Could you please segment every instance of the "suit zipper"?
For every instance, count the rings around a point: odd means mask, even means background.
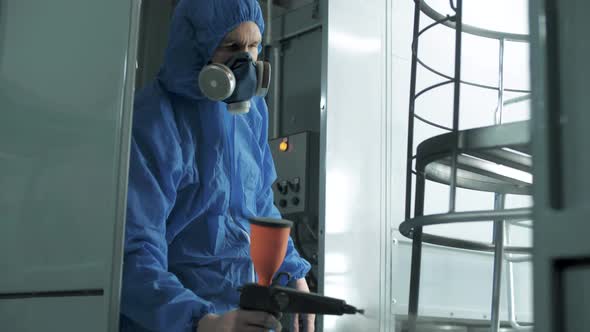
[[[232,143],[230,147],[230,203],[229,210],[231,221],[237,224],[237,226],[240,230],[246,237],[250,245],[251,243],[250,235],[239,225],[237,220],[235,217],[233,203],[235,203],[233,188],[234,179],[238,179],[235,173],[237,167],[236,166],[237,163],[235,155],[235,148],[236,116],[231,114],[232,130],[231,137]],[[250,281],[254,284],[256,280],[254,266],[251,260],[251,272]]]

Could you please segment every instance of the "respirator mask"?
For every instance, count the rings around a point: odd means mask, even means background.
[[[202,69],[199,75],[199,85],[202,92],[206,97],[214,101],[221,101],[226,102],[228,111],[235,114],[240,114],[247,113],[250,108],[250,99],[256,96],[265,96],[268,91],[270,80],[271,69],[269,62],[259,61],[254,62],[249,52],[240,52],[231,57],[225,64],[215,63],[210,63]]]

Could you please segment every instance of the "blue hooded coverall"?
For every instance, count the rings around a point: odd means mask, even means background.
[[[121,331],[194,331],[196,322],[207,313],[222,313],[237,307],[239,300],[239,287],[256,279],[249,253],[249,216],[281,217],[273,203],[272,185],[276,176],[267,140],[268,114],[264,98],[253,97],[250,112],[244,115],[233,115],[228,112],[224,103],[211,101],[202,96],[198,86],[198,74],[207,63],[226,34],[245,21],[253,21],[263,30],[264,25],[261,10],[256,0],[181,0],[174,13],[165,61],[156,80],[136,95],[131,146],[121,306]],[[279,271],[289,273],[295,279],[303,278],[311,267],[296,251],[290,238],[285,259]]]

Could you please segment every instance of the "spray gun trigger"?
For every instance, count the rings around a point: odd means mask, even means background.
[[[279,272],[273,280],[271,286],[279,286],[280,284],[281,276],[286,276],[287,279],[286,284],[290,282],[291,278],[291,277],[290,273],[284,272]]]

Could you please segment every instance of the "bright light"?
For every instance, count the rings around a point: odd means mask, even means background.
[[[362,54],[380,52],[382,49],[381,40],[374,38],[366,37],[342,32],[334,31],[329,34],[329,43],[331,48],[335,48],[341,50],[352,53],[358,53]]]
[[[326,274],[324,282],[325,282],[324,291],[324,295],[342,299],[348,302],[350,300],[349,295],[351,291],[350,284],[349,285],[350,278],[349,276],[339,275],[330,275]],[[324,318],[324,331],[331,331],[338,330],[338,325],[339,318],[342,319],[342,317],[338,316],[333,316],[326,315]],[[326,271],[327,269],[327,265],[328,257],[326,257]],[[337,261],[341,258],[336,258]]]
[[[279,150],[282,152],[286,152],[288,150],[289,146],[288,142],[285,140],[283,140],[279,145]]]
[[[336,326],[337,321],[340,316],[335,316],[325,315],[323,319],[324,325],[324,330],[328,331],[333,330]]]
[[[325,256],[325,274],[343,274],[349,271],[349,259],[345,255],[337,253],[327,253]]]
[[[325,213],[326,217],[326,223],[325,228],[326,234],[340,234],[348,232],[350,229],[350,217],[349,210],[351,206],[354,206],[351,201],[351,194],[355,189],[351,188],[353,184],[349,177],[342,171],[332,169],[327,171],[326,180],[326,209]]]

